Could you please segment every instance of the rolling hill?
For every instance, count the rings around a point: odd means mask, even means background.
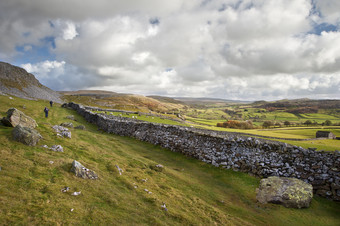
[[[60,104],[62,101],[58,93],[43,85],[36,79],[34,75],[29,73],[24,69],[4,62],[0,62],[0,92],[28,99],[40,99],[51,100]]]

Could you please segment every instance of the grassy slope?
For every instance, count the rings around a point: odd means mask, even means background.
[[[2,117],[9,107],[16,107],[37,120],[39,125],[38,130],[44,138],[38,145],[46,144],[50,146],[60,143],[64,148],[64,153],[53,152],[39,147],[31,147],[12,141],[10,133],[12,129],[0,126],[0,185],[0,224],[77,224],[172,225],[287,225],[338,225],[340,221],[339,211],[340,204],[323,199],[318,197],[314,198],[310,208],[298,210],[275,205],[260,205],[256,203],[255,190],[260,180],[246,174],[217,168],[159,147],[129,138],[102,133],[94,126],[87,123],[77,114],[75,125],[85,124],[88,130],[72,130],[72,139],[64,139],[56,137],[50,126],[66,121],[65,117],[76,112],[55,106],[51,109],[49,119],[43,118],[43,107],[48,103],[43,101],[29,101],[16,98],[10,101],[8,97],[0,96],[0,113]],[[99,174],[100,179],[96,181],[85,180],[77,178],[68,171],[74,158]],[[75,196],[59,191],[67,185],[72,191],[82,191],[81,196]],[[151,168],[158,163],[166,167],[161,173]],[[114,164],[119,165],[124,171],[123,176],[118,175]],[[169,211],[165,212],[161,207],[162,202],[166,203]],[[150,190],[152,194],[145,193],[144,189]],[[141,182],[144,178],[148,178],[147,182]],[[48,161],[55,161],[51,165]],[[26,109],[21,108],[26,104]]]
[[[72,101],[78,103],[80,103],[91,106],[96,106],[106,108],[112,108],[116,109],[136,111],[147,112],[151,111],[160,112],[167,112],[177,110],[183,108],[185,105],[178,103],[162,102],[155,99],[139,95],[130,95],[121,95],[108,97],[98,96],[89,96],[69,95],[65,95],[62,97],[68,101]]]
[[[134,119],[138,120],[155,123],[158,123],[172,125],[176,125],[187,126],[187,124],[176,121],[163,117],[163,118],[155,116],[149,116],[145,115],[133,114],[132,113],[126,114],[118,112],[106,112],[107,113],[105,114],[109,115],[119,116],[129,118],[137,117]],[[104,112],[102,111],[94,111],[95,113],[106,113]],[[169,117],[170,117],[170,115],[166,116]],[[177,117],[172,117],[175,118]]]

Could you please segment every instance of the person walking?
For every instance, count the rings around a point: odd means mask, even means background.
[[[48,114],[49,110],[46,106],[44,110],[45,114],[46,119],[48,116]]]
[[[50,106],[52,107],[53,103],[52,99],[50,102]]]

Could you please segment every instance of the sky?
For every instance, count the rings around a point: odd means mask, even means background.
[[[0,0],[0,60],[22,67],[34,75],[43,84],[56,91],[88,89],[147,95],[158,95],[174,97],[205,97],[238,100],[268,100],[304,98],[323,99],[340,99],[340,0],[172,0],[168,1],[148,0]]]

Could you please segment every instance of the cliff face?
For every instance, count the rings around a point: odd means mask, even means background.
[[[29,73],[24,69],[4,62],[0,62],[0,92],[28,99],[42,99],[51,100],[55,102],[61,103],[60,94],[54,91],[43,85],[36,79],[34,75]]]

